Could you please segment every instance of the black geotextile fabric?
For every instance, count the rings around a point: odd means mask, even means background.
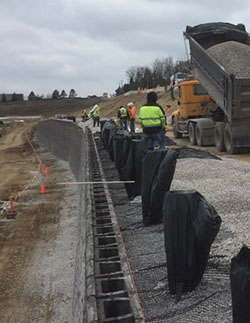
[[[102,131],[103,127],[106,122],[110,120],[105,119],[101,119],[100,122],[100,129],[102,133]]]
[[[118,132],[114,137],[113,141],[114,159],[115,164],[120,177],[120,180],[125,181],[135,181],[135,184],[125,184],[125,188],[127,192],[128,198],[132,199],[141,194],[141,167],[142,159],[145,153],[146,147],[144,138],[139,135],[130,135],[126,133],[122,134]]]
[[[162,223],[145,227],[142,222],[142,210],[141,199],[138,197],[132,201],[129,200],[123,184],[115,184],[108,187],[119,224],[136,287],[144,314],[146,322],[155,323],[225,323],[232,322],[231,293],[229,275],[229,264],[227,260],[225,262],[224,254],[217,250],[216,254],[210,255],[203,278],[194,291],[182,294],[181,301],[177,302],[175,296],[171,295],[167,279],[167,267],[164,243],[164,232]],[[115,181],[119,180],[119,175],[115,166],[114,162],[110,161],[109,155],[100,140],[96,139],[97,148],[105,175],[105,179],[109,181]],[[219,241],[230,237],[229,233],[222,226],[216,238]]]
[[[142,161],[142,204],[143,220],[143,224],[148,226],[149,225],[156,224],[162,222],[162,210],[164,198],[165,193],[170,189],[171,183],[174,175],[176,164],[176,160],[180,152],[170,149],[166,150],[148,151],[145,155]]]
[[[211,246],[219,230],[221,223],[221,219],[212,205],[198,192],[194,190],[186,190],[184,191],[168,191],[165,196],[163,209],[164,227],[165,247],[167,262],[169,288],[171,293],[176,295],[177,302],[179,301],[183,292],[192,291],[200,282],[206,267]]]
[[[126,150],[126,154],[123,154],[126,160],[124,164],[120,169],[120,179],[126,181],[130,180],[134,180],[136,184],[128,184],[130,183],[125,184],[125,188],[129,198],[133,199],[137,196],[141,196],[142,180],[142,166],[141,168],[143,158],[146,152],[146,145],[144,140],[138,136],[138,139],[129,138],[128,143],[128,149]]]
[[[135,184],[129,183],[125,184],[126,191],[129,198],[132,199],[141,194],[141,164],[145,151],[145,141],[143,135],[130,134],[124,130],[120,130],[112,120],[104,122],[102,126],[101,137],[104,147],[108,150],[109,154],[111,160],[115,162],[116,167],[120,176],[120,181],[135,181]]]
[[[244,244],[240,251],[236,256],[232,258],[231,263],[230,273],[231,289],[232,298],[233,316],[233,323],[250,323],[250,249],[246,246]]]
[[[200,24],[193,27],[189,26],[186,27],[186,32],[194,38],[197,42],[201,44],[202,47],[207,48],[222,42],[229,41],[236,41],[240,42],[245,43],[246,39],[247,39],[248,35],[243,24],[234,25],[229,23],[219,22],[214,23],[210,23]]]
[[[120,175],[121,169],[124,165],[125,165],[128,152],[129,144],[130,140],[129,136],[127,132],[123,133],[120,133],[115,135],[113,139],[113,144],[114,158],[114,162],[118,172]]]
[[[114,157],[113,142],[114,137],[116,134],[118,130],[118,128],[116,124],[112,124],[112,125],[110,129],[108,142],[108,146],[107,148],[109,152],[110,159],[113,161],[114,161]]]
[[[116,124],[113,120],[109,120],[101,123],[101,137],[103,144],[106,149],[109,149],[110,141],[110,134],[112,129],[117,129],[117,125]],[[113,132],[112,133],[113,135]]]

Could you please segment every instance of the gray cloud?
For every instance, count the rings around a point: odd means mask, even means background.
[[[40,95],[50,93],[55,89],[68,91],[73,87],[79,95],[95,94],[99,95],[104,92],[113,93],[121,80],[126,81],[126,71],[129,67],[150,65],[157,58],[172,57],[176,59],[185,59],[185,47],[182,33],[187,25],[194,25],[207,22],[224,21],[235,23],[244,23],[249,31],[250,6],[249,1],[242,0],[240,6],[235,7],[235,0],[209,1],[198,2],[193,0],[188,2],[181,0],[139,0],[135,1],[127,0],[77,0],[31,1],[3,0],[0,4],[0,37],[1,41],[0,64],[0,93],[23,92],[26,96],[33,90]]]

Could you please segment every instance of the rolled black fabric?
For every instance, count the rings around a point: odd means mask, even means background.
[[[163,216],[163,205],[165,193],[170,189],[176,166],[176,162],[179,154],[179,152],[175,150],[169,149],[164,156],[160,164],[157,175],[154,178],[153,183],[151,188],[150,201],[150,215],[152,223],[158,223],[162,222]]]
[[[129,147],[131,139],[128,132],[123,130],[118,130],[114,136],[113,139],[113,144],[114,162],[117,170],[119,174],[120,177],[121,175],[121,170],[124,166],[128,157]]]
[[[117,127],[114,121],[112,120],[108,120],[110,121],[106,121],[103,125],[101,123],[102,128],[101,133],[101,139],[105,148],[108,149],[109,147],[109,140],[110,132],[112,128]]]
[[[250,249],[246,246],[244,244],[240,251],[231,261],[230,273],[231,289],[232,298],[233,318],[233,323],[250,323]]]
[[[115,135],[118,130],[117,124],[113,123],[110,125],[110,129],[108,141],[108,146],[107,148],[109,152],[110,159],[113,161],[114,161],[114,157],[113,144],[113,139]]]
[[[129,198],[133,199],[137,196],[141,195],[142,168],[142,160],[146,152],[146,144],[144,139],[138,136],[138,139],[133,139],[129,141],[129,146],[127,152],[126,150],[127,156],[126,161],[124,165],[120,171],[120,179],[126,181],[131,180],[135,181],[135,184],[124,184]]]
[[[163,210],[165,245],[165,249],[167,261],[168,279],[169,286],[171,294],[176,294],[177,301],[180,300],[182,292],[191,291],[198,285],[201,280],[206,267],[211,246],[219,230],[221,223],[221,219],[212,205],[198,192],[194,190],[188,190],[186,191],[169,191],[165,194]]]
[[[151,152],[152,151],[147,151],[142,161],[142,206],[143,224],[147,226],[152,224],[154,223],[153,219],[153,215],[151,212],[151,193],[154,180],[158,173],[159,168],[162,160],[167,152],[167,150],[158,150]]]
[[[101,119],[100,122],[100,127],[101,133],[103,128],[103,127],[105,123],[109,121],[110,120],[105,119]]]
[[[134,197],[143,195],[142,194],[142,162],[147,150],[146,147],[146,143],[144,137],[132,140],[133,149],[134,165],[134,178],[135,182],[134,189]]]

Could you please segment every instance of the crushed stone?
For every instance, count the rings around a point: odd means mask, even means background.
[[[207,52],[213,56],[218,63],[223,66],[226,71],[230,74],[234,74],[235,76],[244,78],[245,77],[250,77],[250,46],[245,44],[234,41],[228,41],[213,46],[207,49]]]

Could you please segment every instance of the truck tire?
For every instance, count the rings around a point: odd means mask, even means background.
[[[197,144],[196,135],[196,124],[193,122],[189,122],[188,126],[188,130],[189,140],[192,145],[196,145]]]
[[[172,127],[175,140],[176,139],[180,138],[182,137],[182,133],[178,132],[177,127],[178,129],[177,123],[178,125],[178,122],[176,118],[173,118],[172,121]]]
[[[224,132],[224,139],[226,152],[229,154],[235,154],[239,153],[239,148],[237,147],[233,147],[232,142],[232,134],[231,127],[228,123],[225,127]]]
[[[202,128],[200,123],[197,123],[195,129],[195,134],[198,147],[199,146],[203,146],[203,137]]]
[[[218,151],[222,152],[226,151],[225,146],[224,137],[225,123],[223,122],[217,122],[215,126],[214,133],[214,135],[215,145]]]
[[[214,146],[214,130],[215,124],[213,120],[208,118],[201,118],[196,121],[195,120],[196,125],[195,130],[197,145],[200,146]]]

